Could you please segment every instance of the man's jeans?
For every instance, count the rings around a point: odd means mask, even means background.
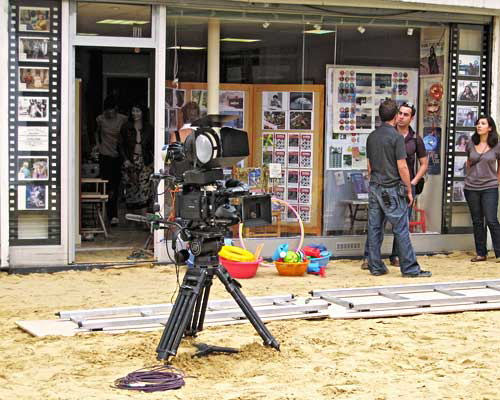
[[[409,231],[408,208],[407,198],[403,197],[398,194],[398,186],[386,188],[372,182],[370,185],[368,215],[368,264],[371,273],[380,274],[387,272],[387,268],[381,258],[381,246],[384,234],[383,229],[385,219],[392,225],[394,237],[400,259],[400,267],[402,274],[418,274],[420,270],[410,239]],[[383,195],[384,191],[386,199],[387,204],[384,202]]]
[[[493,246],[496,257],[500,257],[500,225],[497,217],[498,205],[498,188],[488,189],[475,191],[465,189],[464,192],[470,211],[473,224],[473,229],[476,251],[477,256],[483,257],[487,256],[487,237],[486,226],[489,228],[492,239]]]
[[[390,260],[393,261],[399,256],[397,248],[395,239],[393,239],[392,251],[389,257]],[[366,240],[365,243],[364,255],[364,259],[368,260],[369,247],[368,240]],[[408,219],[411,220],[412,210],[413,212],[413,208],[414,207],[411,206],[407,207],[408,213]],[[415,185],[411,185],[412,193],[414,199],[415,201],[416,191]],[[383,222],[382,230],[383,232],[386,222],[386,221]],[[383,237],[382,240],[383,242]]]

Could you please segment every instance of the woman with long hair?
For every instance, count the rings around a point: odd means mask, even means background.
[[[120,142],[120,151],[123,161],[123,171],[122,176],[124,184],[125,200],[127,208],[144,213],[147,208],[151,206],[152,198],[152,193],[150,180],[150,176],[153,172],[154,152],[154,131],[153,127],[148,120],[148,111],[141,103],[133,103],[129,115],[129,120],[121,127]]]
[[[472,262],[481,262],[487,260],[487,248],[486,225],[490,231],[496,259],[500,263],[500,225],[497,217],[498,203],[498,190],[500,178],[500,146],[495,121],[489,116],[480,116],[476,122],[476,129],[467,148],[467,170],[465,179],[464,192],[469,208],[473,225],[473,230],[476,252],[476,256],[471,259]]]

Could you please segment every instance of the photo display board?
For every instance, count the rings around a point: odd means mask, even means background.
[[[323,85],[256,85],[255,90],[255,131],[256,135],[254,165],[280,164],[282,177],[271,181],[273,196],[288,203],[294,210],[280,205],[282,223],[284,231],[295,232],[296,227],[298,231],[297,218],[293,210],[300,215],[307,233],[321,234],[322,164],[323,94]]]
[[[478,116],[489,114],[489,100],[490,96],[489,79],[491,70],[490,33],[488,26],[474,25],[452,25],[451,30],[450,53],[450,78],[448,84],[448,140],[446,144],[445,191],[443,199],[443,233],[460,233],[471,232],[469,219],[463,220],[454,217],[455,210],[462,210],[466,204],[464,191],[465,171],[465,166],[467,159],[466,149],[475,131],[475,126]]]
[[[380,125],[378,110],[380,103],[387,98],[395,100],[399,104],[407,102],[417,105],[418,87],[418,70],[413,69],[353,66],[336,66],[328,65],[327,70],[327,126],[325,140],[326,145],[325,170],[336,170],[367,169],[366,148],[367,135]]]
[[[15,245],[37,245],[60,244],[61,237],[60,182],[60,45],[61,41],[60,22],[61,1],[38,1],[11,1],[9,5],[9,140],[9,180],[10,244]]]

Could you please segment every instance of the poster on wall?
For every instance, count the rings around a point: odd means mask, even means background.
[[[446,28],[434,28],[436,29],[427,28],[422,31],[422,35],[420,43],[420,75],[440,75],[444,74],[444,43]]]
[[[22,181],[26,181],[39,180],[44,181],[48,180],[49,176],[49,164],[47,156],[33,157],[29,156],[19,156],[18,159],[18,165],[17,172],[18,180]]]
[[[327,94],[327,124],[325,142],[327,150],[325,160],[325,169],[367,169],[366,148],[366,139],[369,134],[380,125],[378,110],[380,103],[386,99],[393,99],[399,104],[406,102],[416,103],[418,87],[418,77],[417,70],[375,67],[333,66],[327,66],[327,80],[333,79],[333,83],[327,82],[327,87],[332,87],[333,92]]]
[[[19,31],[24,32],[50,32],[50,9],[42,7],[19,7]]]
[[[429,165],[427,173],[431,175],[439,175],[441,167],[440,159],[441,127],[424,127],[423,141],[426,149],[429,161]]]
[[[33,211],[46,210],[48,209],[48,193],[46,185],[29,184],[27,185],[21,185],[17,187],[18,193],[17,192],[18,202],[18,210],[29,210]]]
[[[21,121],[37,122],[42,121],[48,121],[49,103],[49,97],[43,97],[19,96],[18,101],[18,120]]]
[[[19,61],[30,62],[49,62],[49,47],[50,39],[47,37],[19,37],[19,44],[18,53]]]
[[[41,126],[18,126],[18,150],[31,152],[32,151],[48,151],[49,143],[49,128]]]

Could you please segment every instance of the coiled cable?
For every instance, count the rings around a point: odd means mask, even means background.
[[[184,380],[185,374],[180,370],[174,367],[167,365],[162,365],[149,368],[142,368],[130,373],[124,377],[115,380],[113,387],[120,389],[141,391],[149,393],[152,392],[169,390],[181,388],[185,384]]]

